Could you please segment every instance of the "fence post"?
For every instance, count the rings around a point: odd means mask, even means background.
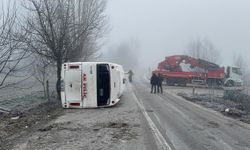
[[[195,93],[195,86],[193,84],[192,90],[192,94],[194,97]]]

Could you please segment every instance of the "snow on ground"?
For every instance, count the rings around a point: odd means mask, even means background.
[[[34,107],[41,103],[46,102],[45,98],[44,100],[44,95],[42,85],[34,78],[32,77],[27,80],[23,82],[22,82],[14,87],[8,87],[1,89],[0,90],[0,107],[13,110],[11,109],[25,110]],[[56,92],[55,94],[56,79],[57,78],[53,77],[49,79],[50,95],[51,95],[55,96]]]
[[[187,100],[195,103],[222,113],[223,114],[229,116],[246,123],[250,123],[250,96],[248,95],[247,94],[248,88],[244,88],[246,89],[240,93],[234,93],[236,94],[229,96],[231,97],[224,97],[224,91],[221,89],[198,88],[194,88],[191,86],[186,87],[172,86],[164,86],[164,90],[167,92],[180,96]]]

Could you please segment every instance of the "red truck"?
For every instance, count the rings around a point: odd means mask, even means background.
[[[170,56],[166,57],[164,61],[163,61],[158,64],[158,69],[154,70],[153,72],[157,74],[159,73],[163,76],[164,80],[167,84],[171,86],[176,84],[185,86],[189,83],[195,83],[211,85],[218,86],[224,86],[226,82],[227,86],[236,86],[236,84],[240,86],[242,86],[243,82],[242,84],[240,69],[237,67],[228,67],[227,69],[227,73],[225,73],[225,68],[218,65],[214,63],[212,63],[202,59],[198,59],[185,55],[172,55],[174,56]]]

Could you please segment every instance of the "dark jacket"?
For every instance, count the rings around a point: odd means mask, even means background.
[[[154,74],[153,74],[150,80],[150,82],[152,85],[156,85],[158,81],[157,76]]]
[[[161,85],[164,79],[163,78],[160,74],[157,78],[158,78],[157,83],[159,85]]]

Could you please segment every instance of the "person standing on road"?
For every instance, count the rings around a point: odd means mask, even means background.
[[[162,75],[159,73],[157,77],[157,90],[158,94],[159,92],[163,93],[162,85],[163,79]]]
[[[157,77],[155,73],[153,73],[150,80],[151,88],[151,93],[154,93],[152,92],[156,93]]]
[[[135,74],[131,71],[133,70],[129,70],[128,74],[129,76],[128,75],[129,81],[130,82],[132,82],[132,76]]]

